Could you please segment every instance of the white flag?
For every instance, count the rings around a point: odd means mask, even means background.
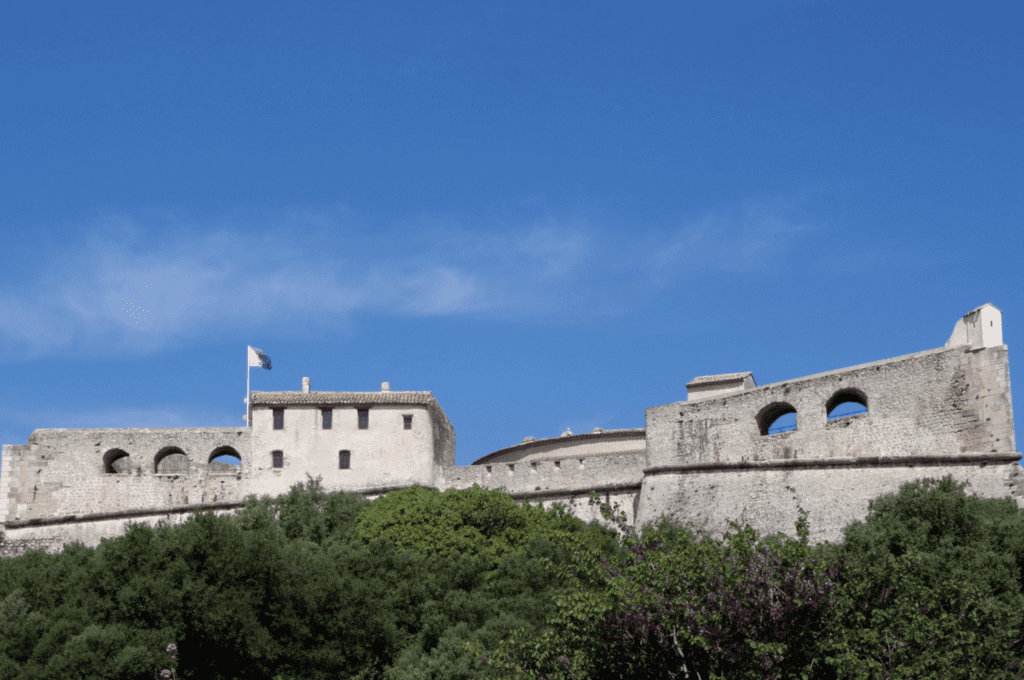
[[[271,369],[271,360],[265,353],[258,349],[248,346],[248,366],[253,367],[262,367],[269,370]]]

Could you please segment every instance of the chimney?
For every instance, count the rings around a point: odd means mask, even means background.
[[[303,377],[302,382],[302,391],[307,394],[310,390],[310,377]]]
[[[382,382],[381,387],[381,392],[390,392],[390,387],[389,382]]]

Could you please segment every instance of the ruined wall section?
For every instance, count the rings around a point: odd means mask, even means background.
[[[765,386],[726,397],[671,404],[647,409],[647,458],[649,468],[690,464],[799,459],[951,455],[969,452],[1015,451],[1006,346],[977,350],[961,347],[939,349]],[[829,421],[825,410],[828,400],[842,389],[854,389],[866,395],[867,413]],[[771,404],[785,404],[796,410],[797,430],[762,436],[758,416]]]
[[[0,523],[24,520],[240,500],[244,492],[240,468],[224,471],[226,466],[208,465],[211,457],[227,450],[237,453],[244,463],[249,454],[249,431],[245,428],[187,428],[137,429],[46,429],[33,432],[27,445],[4,445],[0,475]],[[122,458],[119,464],[123,474],[105,472],[105,459],[114,449],[129,453],[130,462]],[[172,472],[163,474],[155,472],[161,460],[174,463]]]
[[[799,506],[808,511],[814,540],[839,540],[844,525],[867,516],[867,501],[882,494],[898,492],[900,484],[924,477],[940,478],[947,474],[968,485],[965,492],[988,498],[1011,497],[1022,508],[1020,456],[1015,450],[1007,350],[1005,346],[977,349],[962,346],[933,350],[766,386],[718,399],[673,404],[647,409],[647,462],[637,516],[638,526],[665,515],[680,523],[690,522],[719,536],[728,529],[728,519],[749,523],[760,531],[794,533]],[[851,390],[864,397],[867,413],[828,420],[825,406],[842,390]],[[797,430],[762,435],[764,413],[780,406],[795,409]]]

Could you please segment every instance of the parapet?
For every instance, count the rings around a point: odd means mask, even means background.
[[[482,457],[471,464],[475,466],[491,463],[510,463],[529,460],[552,460],[564,458],[584,458],[588,457],[638,453],[642,454],[646,449],[645,428],[613,430],[602,430],[596,427],[595,432],[578,434],[564,434],[558,437],[537,440],[531,437],[525,438],[522,443],[505,448]]]

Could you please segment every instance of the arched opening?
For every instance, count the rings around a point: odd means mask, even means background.
[[[208,471],[213,472],[238,472],[240,469],[240,456],[236,450],[229,446],[224,446],[216,448],[210,455],[208,462]]]
[[[104,472],[108,474],[130,474],[131,470],[131,462],[129,454],[123,450],[115,448],[106,452],[103,457]]]
[[[837,391],[825,404],[827,420],[866,413],[868,404],[866,394],[857,388],[844,388]]]
[[[187,474],[189,467],[189,461],[187,455],[178,447],[171,446],[165,447],[158,452],[154,458],[154,469],[157,474]]]
[[[756,418],[760,433],[762,436],[795,430],[797,429],[796,416],[797,411],[791,404],[784,402],[774,402],[764,407],[758,414]]]

